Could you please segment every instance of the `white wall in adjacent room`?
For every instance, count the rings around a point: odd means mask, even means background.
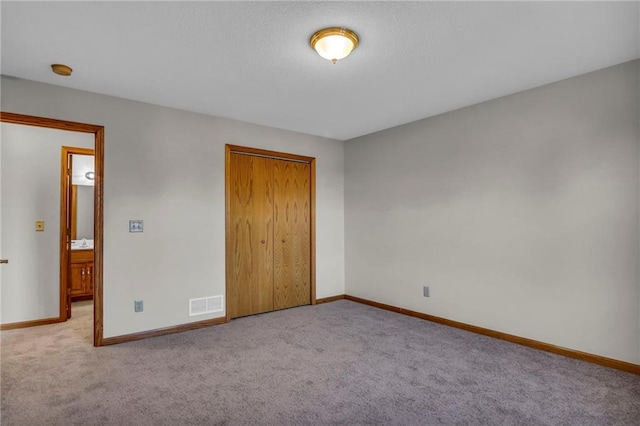
[[[0,266],[0,292],[1,306],[0,323],[4,324],[56,317],[60,316],[60,222],[61,146],[94,148],[94,135],[90,134],[14,124],[0,123],[1,133],[0,141],[1,209],[1,224],[0,253],[2,258],[9,259],[9,263]],[[36,220],[45,220],[45,231],[35,231]]]
[[[86,185],[77,185],[76,208],[76,239],[85,239],[92,240],[94,236],[94,186]]]

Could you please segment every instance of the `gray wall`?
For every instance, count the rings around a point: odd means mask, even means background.
[[[2,258],[9,258],[9,263],[0,268],[1,296],[0,323],[10,323],[57,317],[60,313],[59,245],[60,231],[60,186],[61,146],[93,148],[95,138],[90,134],[29,126],[1,123],[0,151],[1,189],[0,226],[2,234],[0,238]],[[35,231],[36,220],[45,220],[45,231]]]
[[[317,157],[316,223],[317,297],[326,297],[344,293],[344,233],[343,142],[152,105],[3,76],[1,82],[1,106],[4,111],[96,124],[105,126],[104,257],[104,337],[110,337],[207,319],[221,314],[188,317],[188,299],[225,294],[225,226],[224,163],[225,143],[275,150]],[[129,219],[144,219],[144,233],[128,233]],[[134,300],[144,299],[144,313],[134,313]]]
[[[348,294],[599,355],[640,363],[639,202],[639,127],[638,88],[639,60],[351,140],[345,143],[345,169],[346,289]],[[422,286],[431,286],[431,298],[422,297]]]

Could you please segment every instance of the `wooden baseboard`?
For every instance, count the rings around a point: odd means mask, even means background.
[[[37,326],[51,324],[65,321],[57,317],[49,318],[19,322],[0,324],[0,330],[8,330],[22,328]]]
[[[588,362],[615,369],[640,375],[640,365],[570,349],[554,345],[497,331],[418,312],[348,295],[344,295],[345,299],[382,309],[453,327],[480,334],[540,350],[582,360]]]
[[[225,317],[221,317],[202,321],[184,324],[142,332],[106,338],[103,338],[102,345],[110,345],[139,340],[169,334],[177,333],[226,323],[227,321]]]
[[[334,296],[318,299],[316,299],[316,304],[328,303],[331,302],[339,300],[345,299],[345,295],[343,294],[341,295]]]

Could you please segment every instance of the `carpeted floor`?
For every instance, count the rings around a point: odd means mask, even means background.
[[[67,323],[1,332],[1,425],[119,425],[382,424],[405,425],[457,424],[476,425],[640,425],[640,376],[609,369],[343,300],[313,307],[303,307],[239,319],[223,325],[102,348],[91,347],[91,304],[76,308],[74,318]]]

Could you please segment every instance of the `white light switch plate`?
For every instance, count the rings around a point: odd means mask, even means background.
[[[133,233],[134,232],[143,232],[143,220],[130,220],[129,223],[129,232]]]

